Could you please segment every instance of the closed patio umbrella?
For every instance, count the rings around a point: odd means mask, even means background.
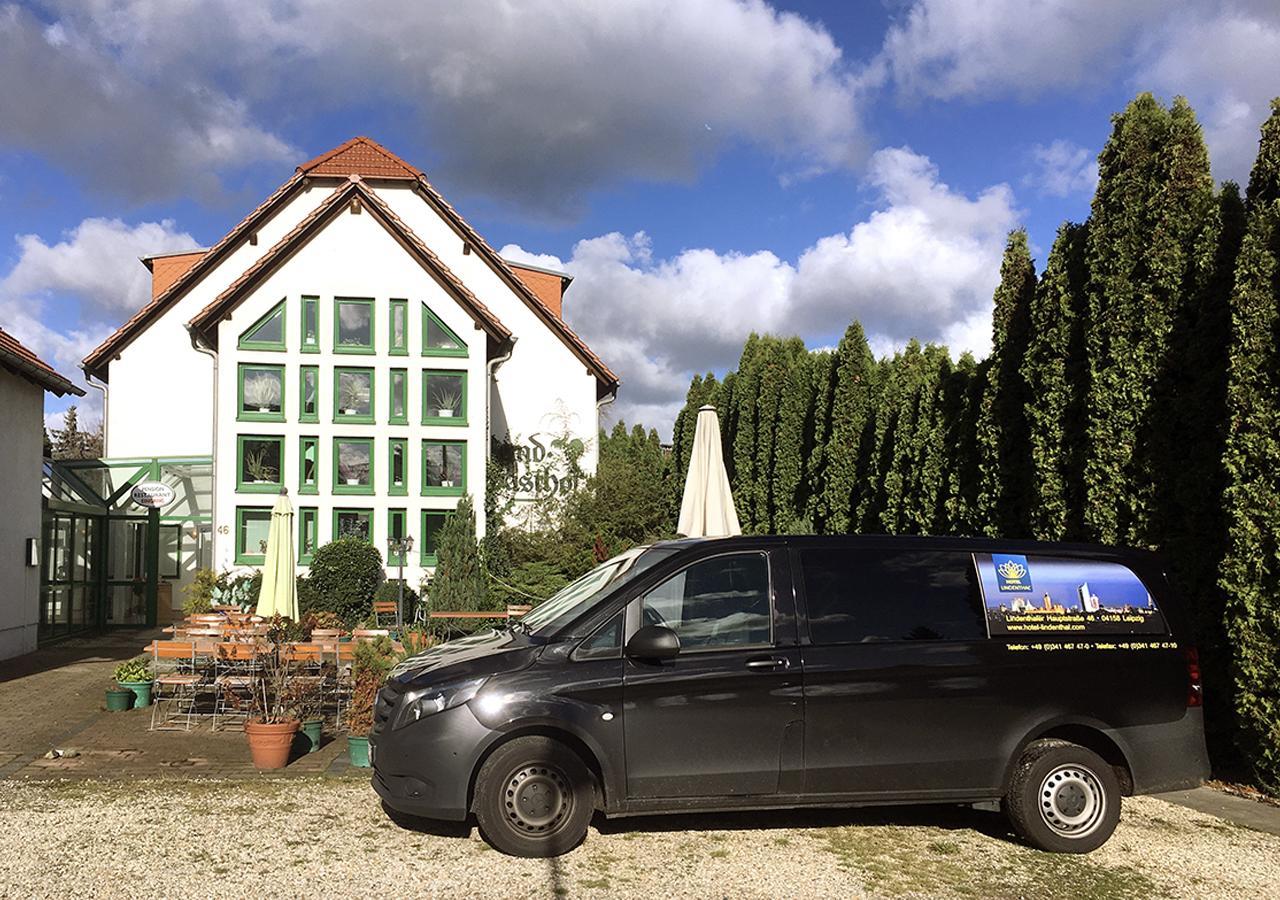
[[[690,537],[725,536],[742,534],[723,460],[718,419],[714,406],[706,405],[699,410],[691,456],[686,480],[677,530],[679,534]]]
[[[295,575],[295,559],[293,545],[293,507],[287,495],[287,489],[282,489],[272,510],[262,574],[263,578],[256,613],[267,618],[276,614],[298,621],[299,617]]]

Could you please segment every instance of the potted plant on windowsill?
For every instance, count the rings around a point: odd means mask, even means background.
[[[244,730],[255,767],[259,769],[280,769],[288,763],[291,747],[300,726],[297,710],[296,689],[292,683],[295,671],[285,648],[285,644],[306,639],[306,629],[277,615],[272,619],[266,634],[266,643],[259,656],[261,671],[254,688],[250,712]]]
[[[348,383],[343,386],[341,393],[343,415],[354,416],[360,414],[360,409],[368,403],[369,397],[369,388],[353,383]]]
[[[264,414],[278,412],[281,393],[280,383],[274,376],[267,374],[247,378],[244,385],[244,402],[246,407],[256,408],[257,412]]]
[[[461,399],[460,391],[452,389],[445,389],[435,392],[436,410],[437,417],[444,418],[451,418],[457,415]]]
[[[113,677],[119,689],[132,691],[135,698],[134,706],[139,708],[149,706],[151,702],[152,687],[154,679],[151,670],[149,657],[140,656],[120,664],[114,670]]]
[[[388,637],[382,635],[375,640],[357,644],[352,672],[353,684],[351,704],[344,719],[348,732],[348,755],[351,766],[370,767],[368,737],[374,723],[374,709],[378,695],[395,661],[394,645]]]

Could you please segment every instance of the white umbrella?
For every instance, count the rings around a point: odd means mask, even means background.
[[[262,585],[256,611],[259,616],[270,617],[277,614],[297,622],[299,618],[296,584],[293,542],[293,508],[286,489],[282,489],[272,510],[262,574]]]
[[[699,411],[677,530],[679,534],[691,537],[725,536],[742,534],[723,460],[718,419],[715,407],[706,404]]]

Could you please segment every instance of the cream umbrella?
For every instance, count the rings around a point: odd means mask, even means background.
[[[677,529],[678,533],[690,537],[725,536],[742,534],[723,460],[718,419],[714,406],[706,405],[699,410],[692,450]]]
[[[262,572],[263,578],[256,613],[264,617],[270,617],[276,614],[298,621],[299,617],[295,571],[295,558],[293,544],[293,508],[287,494],[287,489],[282,488],[272,511]]]

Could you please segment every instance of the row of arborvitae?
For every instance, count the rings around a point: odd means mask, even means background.
[[[799,339],[751,335],[736,369],[723,378],[695,377],[674,429],[673,484],[683,485],[698,407],[710,401],[721,410],[724,453],[744,530],[963,534],[1096,541],[1160,548],[1191,607],[1207,673],[1211,742],[1220,766],[1234,744],[1261,784],[1280,788],[1280,318],[1280,100],[1263,129],[1260,150],[1244,199],[1229,181],[1216,190],[1195,112],[1180,98],[1168,109],[1144,93],[1114,118],[1114,130],[1099,158],[1099,181],[1088,222],[1062,226],[1038,278],[1022,231],[1010,234],[995,296],[993,353],[982,362],[914,341],[888,359],[875,359],[859,323],[851,323],[835,351],[810,352]]]

